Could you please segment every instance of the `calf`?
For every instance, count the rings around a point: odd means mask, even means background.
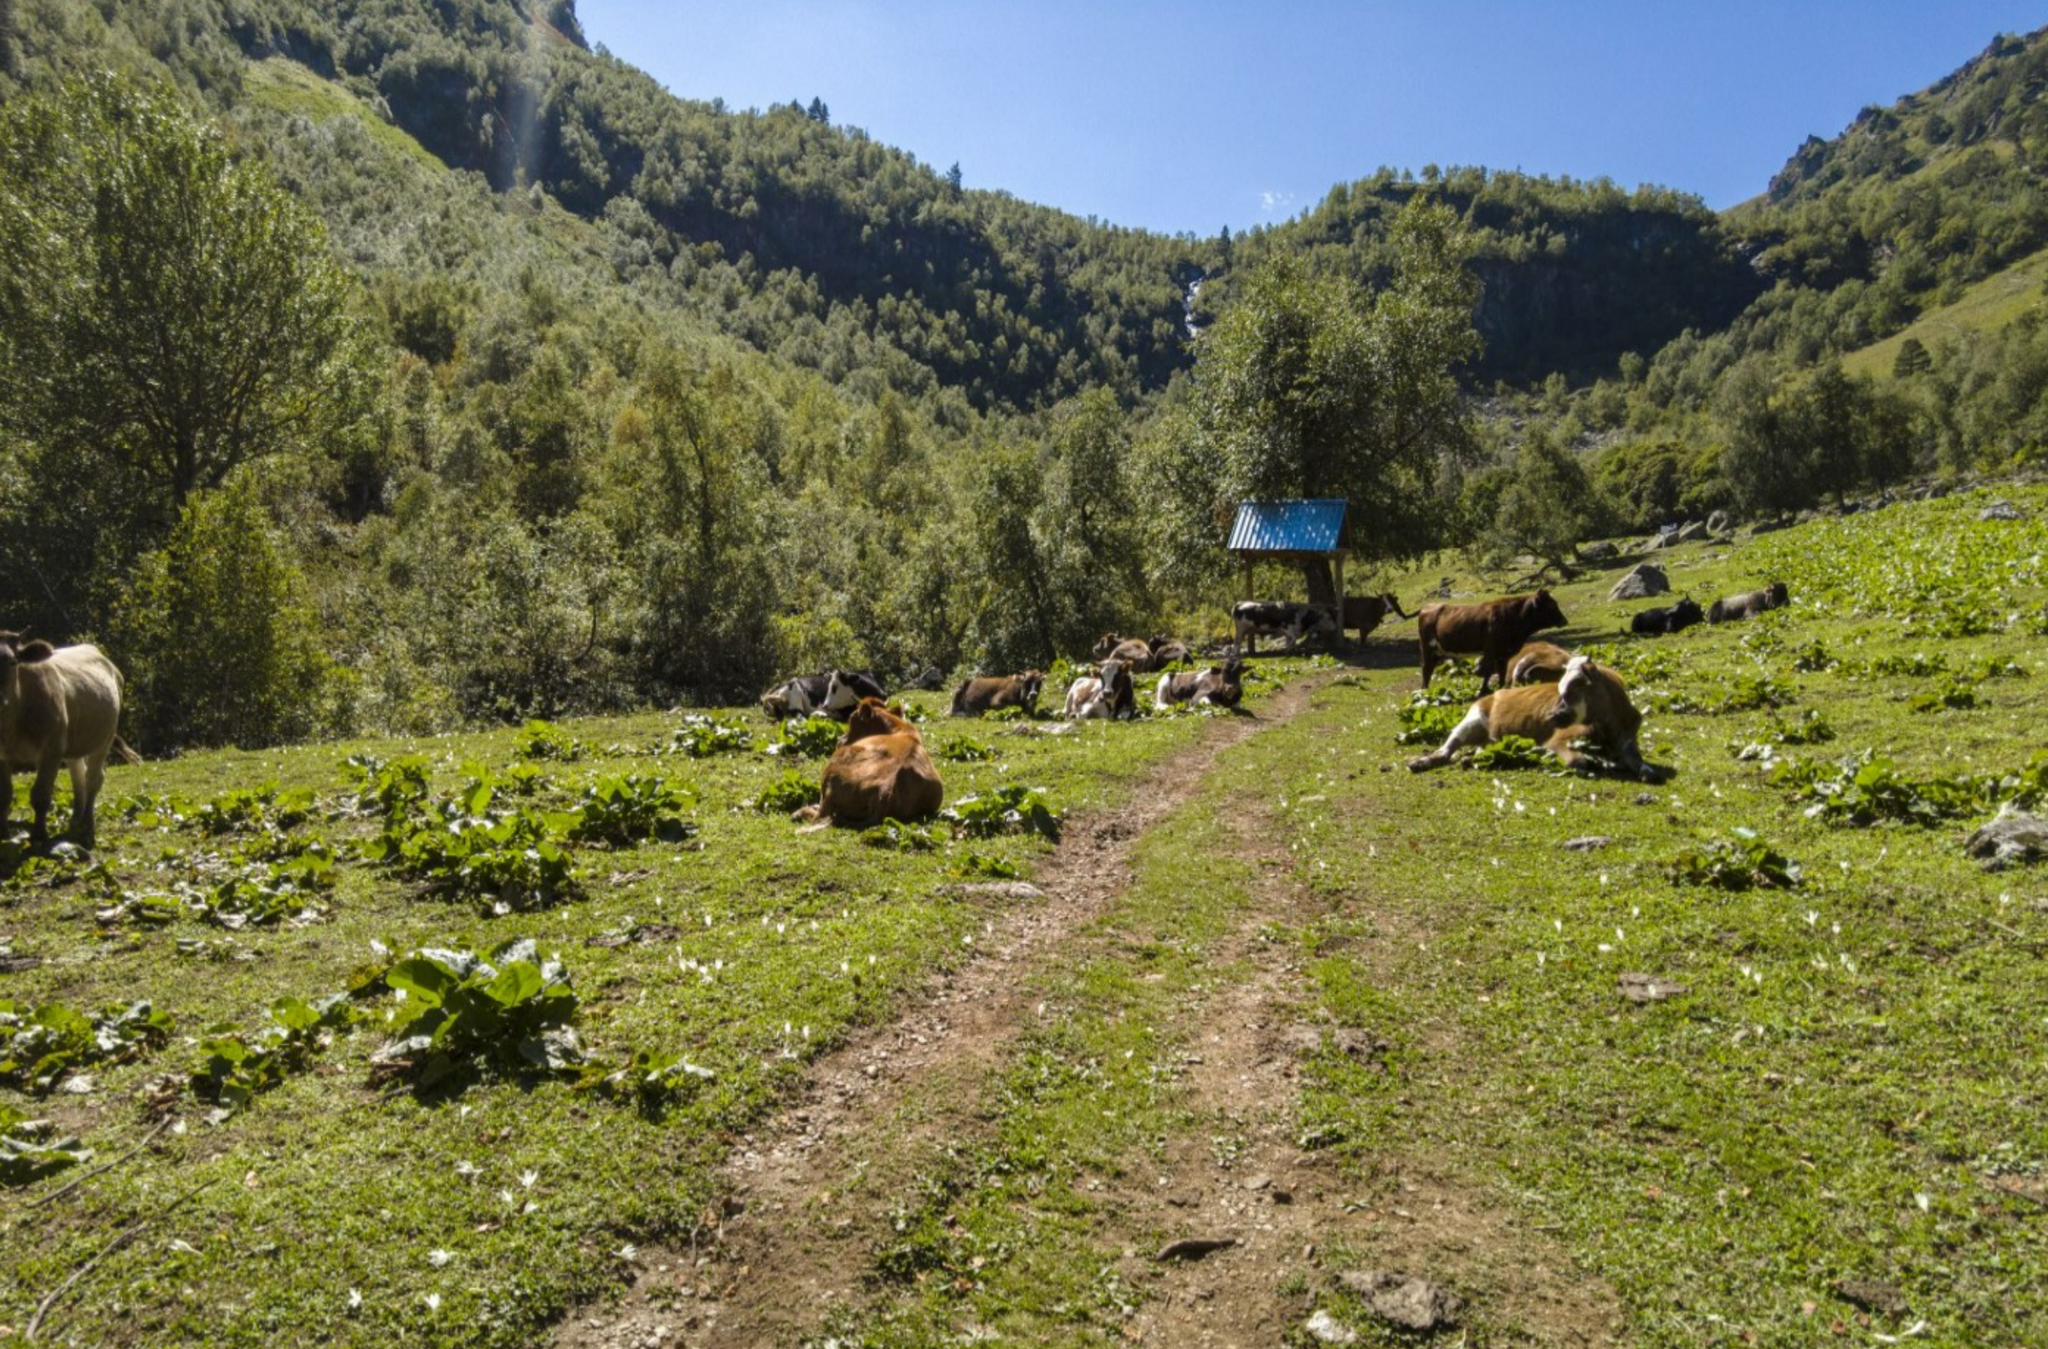
[[[1416,616],[1401,609],[1395,596],[1390,591],[1370,596],[1347,596],[1344,601],[1341,629],[1356,630],[1361,643],[1391,614],[1406,619]]]
[[[1423,606],[1417,616],[1423,687],[1427,686],[1442,657],[1453,654],[1476,654],[1483,695],[1494,678],[1505,678],[1510,657],[1538,631],[1563,626],[1567,620],[1547,588],[1528,595],[1509,596],[1477,604],[1457,605],[1434,603]]]
[[[1605,761],[1573,747],[1581,739],[1638,777],[1654,782],[1660,775],[1642,760],[1638,743],[1641,715],[1628,699],[1625,685],[1618,676],[1584,656],[1573,656],[1561,681],[1505,689],[1478,699],[1438,750],[1409,761],[1411,771],[1421,772],[1443,766],[1461,749],[1480,746],[1514,734],[1536,741],[1568,767],[1601,767]]]
[[[1697,602],[1689,598],[1684,598],[1673,605],[1642,610],[1633,615],[1630,626],[1632,632],[1639,635],[1663,635],[1674,634],[1703,621],[1704,614]]]
[[[916,727],[877,698],[863,698],[849,714],[847,728],[824,769],[820,802],[795,812],[794,818],[819,825],[834,824],[865,827],[891,819],[905,822],[936,815],[943,800],[943,786]]]
[[[1510,660],[1506,683],[1513,686],[1540,683],[1555,683],[1562,679],[1573,653],[1546,641],[1533,641],[1524,645]]]
[[[13,771],[33,769],[31,841],[46,841],[58,767],[68,766],[73,793],[72,812],[67,831],[70,838],[89,851],[96,844],[95,806],[104,778],[105,761],[115,744],[123,682],[117,667],[93,645],[52,648],[46,641],[23,641],[18,634],[0,632],[0,837],[4,837],[13,799]]]
[[[957,717],[982,715],[990,711],[1014,706],[1035,714],[1044,676],[1039,670],[1029,670],[1020,675],[972,678],[964,682],[955,693],[950,714]]]
[[[1717,599],[1709,606],[1706,616],[1707,622],[1715,624],[1749,618],[1766,611],[1786,606],[1789,602],[1789,590],[1783,582],[1775,582],[1762,589]]]
[[[1261,635],[1282,637],[1285,643],[1283,651],[1292,651],[1309,632],[1326,637],[1338,634],[1338,617],[1329,607],[1295,602],[1246,600],[1235,605],[1232,612],[1236,643],[1248,654],[1256,654],[1256,638]]]
[[[1237,706],[1242,697],[1241,675],[1243,662],[1232,652],[1221,667],[1211,667],[1201,671],[1162,674],[1155,689],[1155,706],[1163,710],[1176,703],[1186,702],[1197,705]]]

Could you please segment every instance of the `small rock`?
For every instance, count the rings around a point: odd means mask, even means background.
[[[1877,1280],[1841,1280],[1834,1285],[1833,1291],[1844,1300],[1862,1309],[1893,1317],[1903,1317],[1909,1311],[1909,1305],[1904,1295],[1896,1287]]]
[[[953,888],[956,893],[964,897],[992,899],[1019,902],[1043,899],[1045,895],[1040,888],[1027,882],[1015,881],[999,881],[962,884]]]
[[[1455,1294],[1424,1279],[1392,1271],[1346,1272],[1338,1277],[1346,1288],[1362,1297],[1373,1314],[1395,1326],[1413,1331],[1428,1331],[1455,1325],[1462,1302]]]
[[[1306,1322],[1305,1329],[1309,1336],[1320,1344],[1349,1345],[1356,1344],[1359,1338],[1356,1332],[1338,1322],[1328,1311],[1319,1309]]]
[[[1606,836],[1590,835],[1567,840],[1562,846],[1566,850],[1578,852],[1592,851],[1610,846],[1614,840]]]
[[[2031,862],[2048,855],[2048,818],[2014,811],[2008,803],[1997,817],[1975,830],[1965,841],[1966,853],[1979,859],[1986,870],[2002,870],[2015,864]]]
[[[2025,514],[2011,503],[2001,499],[1986,506],[1978,514],[1979,521],[2020,521],[2026,519]]]
[[[1617,978],[1618,989],[1624,998],[1635,1003],[1650,1003],[1657,1002],[1684,995],[1688,990],[1686,986],[1675,981],[1640,973],[1622,973]]]
[[[1185,1238],[1170,1242],[1153,1257],[1157,1261],[1179,1260],[1188,1261],[1200,1260],[1218,1251],[1233,1247],[1236,1243],[1235,1238],[1225,1237],[1210,1238]]]
[[[1245,1181],[1245,1188],[1255,1192],[1267,1190],[1272,1186],[1272,1177],[1265,1175],[1259,1175]]]
[[[1659,799],[1654,792],[1644,791],[1636,795],[1633,799],[1633,803],[1639,806],[1649,806],[1657,804]]]
[[[1670,583],[1662,567],[1649,563],[1642,563],[1632,568],[1619,579],[1610,592],[1610,599],[1618,601],[1648,598],[1670,592]]]

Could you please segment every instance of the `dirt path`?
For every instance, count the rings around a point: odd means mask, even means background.
[[[1321,1253],[1334,1240],[1391,1267],[1486,1293],[1488,1325],[1513,1328],[1510,1342],[1586,1346],[1611,1343],[1617,1324],[1612,1293],[1583,1276],[1549,1237],[1528,1229],[1490,1195],[1424,1158],[1388,1158],[1368,1179],[1343,1175],[1331,1154],[1299,1149],[1292,1115],[1300,1057],[1330,1031],[1312,1024],[1294,948],[1257,939],[1265,923],[1304,924],[1329,907],[1289,878],[1283,828],[1262,805],[1235,812],[1231,851],[1259,863],[1260,889],[1243,925],[1213,953],[1219,965],[1245,972],[1181,1014],[1193,1127],[1169,1142],[1158,1167],[1141,1166],[1099,1198],[1111,1248],[1122,1242],[1129,1281],[1151,1293],[1123,1330],[1133,1343],[1185,1346],[1270,1346],[1306,1320],[1327,1277]],[[1132,842],[1193,796],[1223,751],[1301,714],[1325,679],[1299,681],[1270,702],[1261,717],[1212,721],[1200,742],[1154,768],[1125,808],[1075,820],[1035,880],[1043,896],[993,914],[978,958],[900,1016],[813,1064],[801,1097],[742,1141],[727,1166],[728,1216],[704,1251],[643,1251],[642,1276],[618,1306],[571,1316],[556,1338],[557,1349],[795,1345],[820,1331],[835,1308],[858,1308],[875,1251],[888,1238],[890,1205],[915,1197],[919,1179],[951,1147],[985,1133],[982,1086],[1038,1015],[1030,975],[1071,954],[1074,938],[1129,886]],[[1202,1261],[1159,1267],[1140,1232],[1230,1238],[1235,1245]],[[1419,939],[1404,919],[1395,940]]]
[[[1110,904],[1130,884],[1130,845],[1198,791],[1221,752],[1300,714],[1329,674],[1292,682],[1254,715],[1213,718],[1196,744],[1157,764],[1120,809],[1075,817],[1032,882],[1040,895],[996,913],[978,943],[982,954],[886,1025],[865,1031],[811,1065],[801,1097],[743,1139],[725,1169],[730,1198],[713,1248],[697,1251],[642,1249],[642,1274],[616,1307],[573,1312],[556,1332],[555,1349],[623,1349],[681,1343],[692,1347],[794,1344],[834,1306],[851,1303],[882,1228],[884,1215],[854,1201],[861,1193],[898,1194],[911,1179],[912,1159],[970,1132],[978,1085],[1037,1014],[1026,975]]]

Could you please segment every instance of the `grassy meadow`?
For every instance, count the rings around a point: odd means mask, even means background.
[[[1576,1343],[1595,1337],[1512,1292],[1539,1247],[1614,1306],[1623,1344],[2048,1343],[2048,883],[2030,870],[1982,871],[1960,843],[2002,801],[2040,796],[2048,490],[2008,490],[2027,521],[1978,522],[1979,493],[1659,554],[1678,592],[1700,599],[1783,579],[1792,605],[1745,623],[1632,640],[1608,570],[1555,589],[1573,626],[1553,639],[1602,652],[1646,709],[1645,755],[1673,775],[1655,786],[1495,761],[1412,776],[1403,765],[1471,696],[1469,675],[1418,698],[1407,625],[1392,624],[1348,665],[1260,659],[1249,705],[1267,709],[1276,681],[1317,680],[1306,710],[1224,751],[1188,803],[1131,845],[1132,882],[1032,976],[1042,1009],[975,1091],[974,1128],[925,1165],[878,1169],[858,1194],[888,1234],[864,1249],[860,1297],[818,1324],[816,1345],[1177,1343],[1174,1274],[1145,1255],[1162,1241],[1232,1225],[1143,1202],[1153,1179],[1232,1173],[1270,1125],[1292,1166],[1326,1177],[1286,1219],[1314,1239],[1243,1269],[1225,1296],[1275,1307],[1291,1344],[1318,1310],[1368,1344],[1399,1342],[1340,1280],[1418,1249],[1391,1229],[1418,1175],[1505,1223],[1427,1269],[1466,1300],[1452,1344]],[[435,739],[205,755],[111,773],[97,861],[29,860],[0,893],[0,1010],[17,1018],[17,1067],[0,1084],[0,1117],[51,1121],[29,1145],[73,1137],[92,1157],[0,1190],[0,1324],[21,1335],[43,1299],[100,1256],[48,1313],[38,1343],[530,1345],[567,1312],[622,1285],[643,1242],[682,1245],[717,1215],[719,1162],[822,1053],[964,963],[1010,901],[960,887],[1039,867],[1053,845],[1037,832],[798,832],[755,800],[819,758],[766,752],[780,732],[753,712],[698,723],[672,713]],[[925,727],[953,803],[1021,783],[1070,815],[1116,805],[1211,722],[1183,715],[1054,735],[934,717]],[[1257,984],[1266,1008],[1326,1034],[1294,1055],[1284,1094],[1221,1102],[1199,1085],[1210,1040],[1274,1031],[1233,1021],[1234,992]],[[169,1025],[108,1018],[47,1069],[18,1052],[35,1008],[120,1012],[143,998]],[[532,937],[535,975],[454,985],[409,953],[492,949]],[[442,1039],[397,1064],[374,1059],[412,1010],[438,997]],[[450,841],[495,827],[522,863]],[[1625,999],[1621,975],[1652,976],[1655,1001]],[[1441,572],[1394,582],[1409,605]],[[566,966],[573,1017],[542,965]],[[1362,1033],[1370,1054],[1335,1049],[1337,1031]],[[583,1062],[560,1059],[566,1022]]]

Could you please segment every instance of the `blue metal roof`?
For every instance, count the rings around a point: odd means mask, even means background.
[[[1230,551],[1259,552],[1334,553],[1346,547],[1344,525],[1348,502],[1343,499],[1305,499],[1273,502],[1241,502],[1227,545]]]

